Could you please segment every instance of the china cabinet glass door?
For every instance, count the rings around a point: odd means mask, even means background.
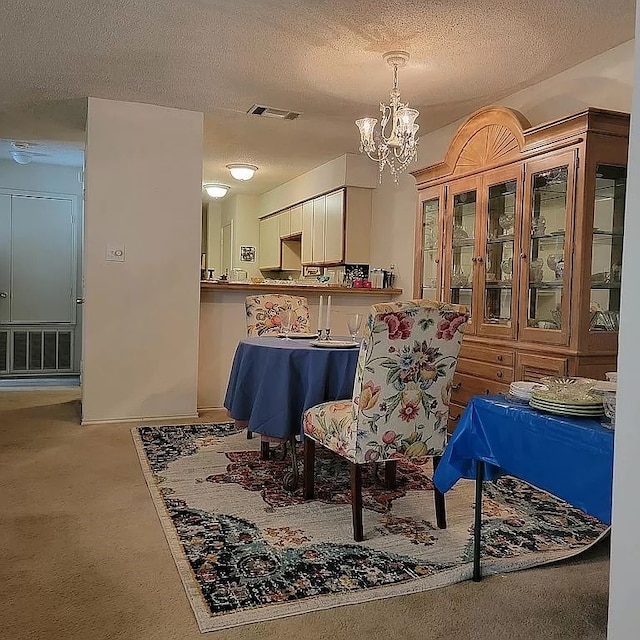
[[[446,229],[447,245],[451,247],[451,253],[445,257],[445,294],[450,302],[466,306],[470,313],[470,326],[466,328],[467,333],[475,333],[474,325],[471,319],[475,312],[472,303],[476,273],[474,267],[477,261],[476,240],[476,226],[478,206],[477,178],[458,181],[450,186],[447,201]]]
[[[591,248],[590,299],[589,333],[617,332],[619,327],[620,296],[624,216],[627,175],[626,167],[599,163],[596,168],[594,212]]]
[[[567,344],[569,337],[569,302],[568,286],[570,279],[572,250],[575,167],[575,152],[564,152],[527,164],[521,261],[520,292],[520,334],[524,339],[555,344]]]
[[[519,264],[519,241],[521,217],[521,166],[491,172],[483,179],[483,213],[481,242],[485,249],[477,259],[479,266],[480,288],[483,298],[482,319],[478,332],[490,336],[515,337]]]
[[[441,188],[424,191],[420,201],[422,214],[421,218],[422,224],[421,235],[421,249],[420,254],[422,258],[421,284],[419,294],[422,299],[442,300],[441,279],[442,207]]]

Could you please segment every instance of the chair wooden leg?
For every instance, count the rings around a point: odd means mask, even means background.
[[[385,461],[384,478],[384,484],[385,488],[392,490],[396,489],[397,485],[397,461]]]
[[[253,432],[247,429],[247,433],[246,438],[248,439],[252,439],[253,437]]]
[[[305,500],[314,499],[314,475],[315,453],[315,441],[305,435],[304,440],[304,459],[303,482],[303,496]]]
[[[444,494],[441,492],[434,486],[434,497],[436,517],[436,523],[438,528],[443,529],[447,529],[445,498]],[[433,460],[434,474],[441,459],[441,456],[434,456]]]
[[[262,441],[261,444],[261,459],[264,460],[269,460],[270,456],[270,445],[269,441]]]
[[[351,462],[351,497],[354,541],[360,542],[364,540],[363,529],[362,506],[362,481],[361,466]]]

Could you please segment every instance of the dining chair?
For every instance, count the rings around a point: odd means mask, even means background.
[[[353,532],[355,541],[363,541],[362,498],[362,465],[370,463],[385,463],[385,485],[394,489],[397,460],[403,458],[423,461],[432,456],[435,470],[446,445],[450,392],[464,329],[468,319],[467,309],[461,306],[422,300],[372,305],[360,349],[352,400],[326,402],[313,407],[304,413],[304,498],[314,498],[314,473],[315,445],[319,444],[350,461]],[[434,488],[436,519],[438,528],[447,528],[444,495]]]
[[[279,335],[281,325],[281,311],[290,309],[293,313],[290,330],[293,333],[305,333],[309,331],[309,309],[308,302],[306,297],[283,294],[248,295],[245,302],[246,312],[247,332],[248,336]]]
[[[281,331],[281,313],[284,309],[293,311],[289,332],[294,333],[305,333],[309,331],[309,309],[308,302],[306,297],[283,294],[267,294],[247,296],[245,301],[247,332],[248,337],[278,335]],[[269,439],[261,438],[261,449],[263,459],[269,459]],[[252,439],[252,432],[247,428],[247,439]],[[286,453],[286,445],[282,445],[285,453]]]

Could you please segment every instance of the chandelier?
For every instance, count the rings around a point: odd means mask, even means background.
[[[406,65],[410,55],[403,51],[393,51],[383,54],[383,58],[393,69],[393,87],[390,93],[390,101],[388,106],[380,102],[381,121],[379,131],[375,129],[377,122],[377,118],[364,118],[354,121],[360,132],[360,152],[364,152],[379,165],[379,179],[381,183],[384,167],[388,166],[395,182],[398,183],[398,176],[417,156],[417,141],[416,136],[419,126],[414,123],[419,114],[417,110],[408,108],[408,103],[400,102],[400,92],[398,88],[398,68]]]

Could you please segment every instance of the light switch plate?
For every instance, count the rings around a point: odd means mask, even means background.
[[[124,245],[107,245],[106,250],[106,260],[108,261],[125,262],[125,250]]]

